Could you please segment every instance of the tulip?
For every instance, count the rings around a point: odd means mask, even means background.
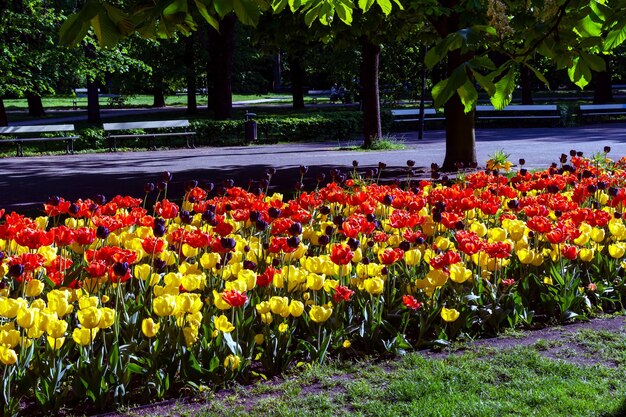
[[[95,307],[87,307],[89,308],[79,310],[77,314],[78,319],[83,328],[88,329],[92,329],[98,327],[101,320],[103,316],[102,310]]]
[[[12,349],[5,346],[0,346],[0,362],[1,362],[5,365],[12,365],[16,363],[17,361],[17,356],[16,352]]]
[[[289,305],[289,311],[291,316],[296,317],[300,317],[303,313],[304,309],[304,305],[302,302],[295,300],[291,300],[290,304]]]
[[[142,321],[142,325],[141,326],[142,332],[146,337],[150,338],[155,337],[158,332],[160,328],[160,323],[155,323],[153,319],[151,318],[147,318]]]
[[[313,305],[309,313],[311,320],[317,323],[323,323],[329,319],[333,311],[332,307]]]
[[[370,294],[377,295],[382,293],[384,288],[384,279],[377,277],[372,278],[364,279],[363,285],[364,289]]]
[[[95,338],[98,332],[98,328],[91,329],[83,328],[75,328],[72,334],[72,338],[75,342],[77,344],[81,346],[86,346],[90,344]]]
[[[176,297],[170,294],[167,294],[156,297],[153,301],[153,310],[157,315],[161,317],[168,316],[173,314],[176,307]]]
[[[449,309],[445,307],[443,307],[440,314],[442,319],[446,322],[452,322],[456,321],[459,317],[460,316],[460,312],[455,309]]]
[[[225,333],[229,333],[236,329],[235,328],[225,315],[221,315],[218,317],[214,318],[214,324],[216,329],[220,331]]]
[[[44,283],[41,281],[37,279],[32,279],[34,280],[29,281],[26,287],[26,291],[25,292],[26,296],[32,297],[36,297],[40,295],[42,292],[44,288]]]
[[[241,359],[239,356],[230,354],[225,358],[224,363],[223,362],[225,368],[229,370],[238,370],[241,365]]]

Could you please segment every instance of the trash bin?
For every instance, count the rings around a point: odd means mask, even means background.
[[[246,143],[249,143],[257,141],[257,122],[253,118],[257,115],[254,113],[250,113],[246,111],[245,115],[244,130],[244,134]]]

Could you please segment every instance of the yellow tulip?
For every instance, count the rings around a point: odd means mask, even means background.
[[[458,263],[450,265],[450,279],[455,282],[460,284],[466,281],[471,278],[472,274],[471,270],[466,268],[463,263]]]
[[[214,268],[221,259],[220,254],[218,253],[205,253],[200,259],[200,263],[202,267],[206,269],[210,269]]]
[[[75,328],[72,334],[72,338],[76,344],[83,346],[89,345],[95,338],[98,332],[98,328],[91,329],[81,328]]]
[[[584,248],[582,248],[579,252],[579,258],[584,262],[590,262],[593,258],[595,253],[594,249]]]
[[[181,284],[185,290],[190,292],[204,289],[206,280],[206,276],[203,274],[187,274],[182,277]]]
[[[160,328],[160,323],[155,323],[153,319],[151,318],[147,318],[142,321],[142,327],[141,325],[142,332],[146,337],[150,338],[155,337],[158,332]]]
[[[0,362],[1,362],[5,365],[12,365],[16,363],[17,361],[17,356],[16,352],[12,349],[5,346],[0,346]]]
[[[525,264],[530,264],[533,262],[535,255],[533,251],[525,248],[524,248],[517,250],[516,254],[521,263],[527,265]]]
[[[280,324],[278,328],[279,333],[283,333],[287,331],[289,327],[287,323],[284,322]]]
[[[139,279],[146,281],[151,277],[151,265],[146,263],[142,263],[144,264],[139,264],[135,265],[134,270],[134,276]]]
[[[442,319],[447,322],[452,322],[456,321],[459,317],[460,316],[460,312],[455,309],[449,309],[445,307],[443,307],[440,314]]]
[[[0,345],[6,346],[10,348],[16,347],[20,342],[21,336],[19,330],[13,329],[8,328],[6,329],[0,330]]]
[[[254,340],[256,344],[261,345],[264,343],[265,339],[264,335],[260,333],[255,335]]]
[[[46,331],[51,338],[55,339],[62,338],[65,334],[67,330],[68,326],[68,322],[64,320],[51,320],[46,327]]]
[[[418,249],[413,249],[406,252],[404,258],[406,265],[411,266],[417,265],[420,263],[422,256],[421,251]]]
[[[156,297],[153,301],[153,310],[158,316],[162,317],[171,315],[174,313],[176,306],[176,297],[170,294],[167,294]]]
[[[229,370],[236,370],[240,367],[241,363],[241,359],[239,356],[230,354],[225,358],[224,363],[223,362],[225,368]]]
[[[505,240],[506,239],[508,234],[507,234],[506,230],[502,228],[497,227],[495,228],[489,229],[488,234],[488,238],[493,241],[496,242],[501,242]]]
[[[302,302],[295,300],[291,300],[291,301],[289,305],[289,311],[291,316],[296,317],[300,317],[303,313],[304,309],[304,305]]]
[[[487,233],[488,229],[487,228],[483,223],[479,222],[473,222],[470,226],[470,230],[477,234],[480,237],[484,237]]]
[[[218,317],[214,318],[214,324],[216,329],[225,333],[229,333],[233,331],[235,328],[225,315],[221,315]]]
[[[316,291],[321,289],[324,285],[324,276],[320,275],[319,274],[310,272],[307,276],[307,288],[310,290]]]
[[[78,319],[83,328],[92,329],[98,327],[103,315],[101,310],[95,307],[90,307],[83,309],[79,310],[77,314]]]
[[[436,287],[441,287],[448,281],[448,276],[443,270],[433,269],[428,272],[426,276],[427,281],[428,279],[429,286]]]
[[[82,311],[82,309],[86,309],[90,307],[98,307],[99,303],[100,300],[95,296],[83,296],[78,300],[79,302],[79,307]]]
[[[601,243],[604,239],[606,234],[604,229],[598,228],[597,227],[592,229],[591,234],[591,239],[592,239],[597,243]]]
[[[245,289],[242,291],[250,291],[256,287],[256,283],[257,275],[254,271],[247,269],[243,269],[238,272],[237,277],[237,281],[245,283]]]
[[[622,258],[624,255],[626,251],[626,245],[620,243],[616,243],[614,244],[610,244],[608,247],[609,255],[614,258]]]
[[[289,316],[289,299],[286,297],[282,297],[274,296],[270,298],[270,309],[272,313],[281,315],[283,317]]]
[[[309,315],[312,321],[318,323],[322,323],[329,319],[332,313],[333,309],[325,305],[322,306],[318,305],[312,305]]]
[[[53,350],[57,350],[61,348],[63,345],[65,341],[65,337],[53,338],[55,337],[47,336],[47,341],[49,345]]]
[[[186,345],[188,347],[192,346],[197,340],[199,332],[198,328],[193,326],[191,327],[187,327],[183,328],[183,335],[185,339]]]
[[[377,295],[382,293],[384,288],[384,283],[383,279],[378,277],[364,279],[363,283],[364,289],[369,293],[373,295]]]
[[[260,314],[266,314],[270,312],[270,304],[268,301],[264,301],[259,303],[255,305],[255,307],[259,315]]]
[[[25,329],[31,328],[35,324],[36,313],[38,313],[38,310],[29,309],[28,307],[24,309],[20,309],[17,315],[16,321],[19,326]]]
[[[101,329],[105,329],[109,328],[114,324],[116,315],[116,311],[113,309],[106,307],[100,309],[101,313],[102,313],[102,317],[98,326]]]
[[[32,279],[32,280],[28,282],[25,292],[27,296],[31,297],[35,297],[39,296],[42,292],[44,288],[44,283],[41,281],[37,279]]]
[[[166,286],[177,287],[179,287],[182,283],[183,275],[180,273],[170,272],[163,277],[163,282],[164,282]]]
[[[178,312],[186,313],[190,314],[198,312],[202,309],[203,304],[199,294],[193,293],[182,293],[177,296],[176,301],[176,305],[178,309]]]

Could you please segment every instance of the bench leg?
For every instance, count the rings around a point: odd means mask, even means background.
[[[150,136],[149,143],[150,147],[148,148],[153,151],[156,151],[155,138],[154,136]]]
[[[189,149],[195,149],[194,136],[194,135],[189,134],[187,135],[186,136],[186,147]]]

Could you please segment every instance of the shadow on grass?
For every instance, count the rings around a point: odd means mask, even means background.
[[[626,398],[624,398],[621,403],[615,410],[602,414],[601,417],[626,417]]]

